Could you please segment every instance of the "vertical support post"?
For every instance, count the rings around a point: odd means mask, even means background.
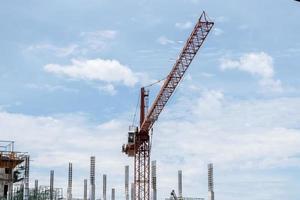
[[[51,170],[50,173],[50,200],[54,200],[54,170]]]
[[[84,191],[83,200],[87,200],[87,179],[84,179]]]
[[[135,186],[135,200],[150,200],[150,154],[149,135],[141,132],[136,136],[136,145],[138,145],[135,156]]]
[[[152,198],[153,200],[157,200],[157,183],[156,168],[156,161],[152,161],[151,173],[152,177]]]
[[[183,197],[182,192],[182,170],[179,170],[178,173],[178,196],[181,200],[182,199],[182,195]]]
[[[90,161],[90,200],[95,200],[95,156],[91,156]]]
[[[135,200],[135,187],[134,183],[131,183],[131,200]]]
[[[69,163],[68,174],[68,181],[67,196],[67,200],[72,200],[72,163]]]
[[[140,108],[140,125],[141,127],[145,117],[145,90],[143,86],[141,89],[141,94],[139,95],[141,95],[140,99],[141,97]]]
[[[214,200],[214,188],[213,173],[213,164],[211,163],[209,164],[208,165],[208,200]]]
[[[38,198],[38,180],[35,180],[34,194],[34,200],[37,200]]]
[[[112,188],[111,199],[111,200],[115,200],[115,188]]]
[[[13,200],[14,196],[13,187],[13,180],[14,176],[13,173],[13,169],[11,168],[9,168],[9,173],[10,177],[9,178],[10,180],[8,184],[8,190],[7,199],[9,200]]]
[[[103,200],[106,200],[106,196],[107,186],[107,176],[105,173],[103,176]]]
[[[25,158],[25,166],[24,181],[24,187],[23,200],[28,200],[29,198],[29,170],[30,162],[30,158],[31,157],[27,156]]]
[[[125,200],[129,200],[129,166],[127,166],[129,165],[125,166]]]

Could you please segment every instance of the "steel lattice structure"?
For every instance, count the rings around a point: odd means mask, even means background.
[[[213,28],[214,23],[208,20],[205,12],[203,12],[186,43],[180,54],[180,55],[173,67],[173,68],[167,77],[161,89],[148,113],[146,118],[141,127],[141,131],[148,131],[152,127],[154,123],[158,118],[158,117],[171,96],[191,63],[193,59],[202,45],[211,29]]]
[[[210,21],[204,12],[203,12],[183,48],[171,71],[167,77],[161,89],[147,114],[145,109],[148,95],[144,88],[141,88],[140,123],[140,130],[136,129],[129,133],[127,144],[123,146],[123,151],[129,156],[134,158],[134,172],[135,194],[135,200],[150,200],[150,151],[151,147],[150,140],[150,136],[149,132],[176,88],[183,77],[186,71],[214,25],[214,22]]]

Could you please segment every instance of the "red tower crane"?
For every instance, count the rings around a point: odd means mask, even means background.
[[[135,195],[135,200],[150,200],[150,151],[151,147],[150,140],[150,131],[155,122],[171,96],[200,48],[215,23],[209,20],[205,12],[204,11],[201,15],[183,48],[171,71],[167,77],[157,96],[148,112],[146,110],[146,103],[148,99],[148,92],[143,88],[141,88],[140,113],[140,128],[137,127],[129,131],[128,136],[128,143],[122,147],[122,151],[130,157],[134,157],[134,173]]]

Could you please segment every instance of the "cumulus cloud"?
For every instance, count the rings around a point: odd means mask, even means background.
[[[277,193],[272,192],[285,190],[284,185],[290,185],[290,182],[286,183],[281,176],[266,175],[263,179],[254,173],[260,170],[277,170],[281,168],[287,170],[300,164],[299,154],[300,136],[299,125],[300,115],[298,111],[300,107],[300,98],[280,98],[269,100],[229,100],[223,92],[218,90],[207,90],[192,98],[186,95],[181,99],[168,106],[155,126],[152,147],[152,158],[158,160],[159,194],[160,199],[166,196],[172,188],[176,187],[176,169],[182,169],[184,173],[184,180],[185,192],[191,196],[206,195],[206,163],[211,162],[215,163],[216,178],[220,197],[224,199],[240,199],[233,196],[229,197],[220,191],[232,191],[241,195],[249,189],[255,183],[266,184],[271,187],[267,190],[271,200]],[[16,141],[17,150],[28,151],[31,155],[32,160],[31,176],[33,181],[36,177],[44,184],[48,184],[48,171],[53,168],[62,176],[55,180],[58,187],[66,187],[67,164],[70,160],[74,165],[74,197],[81,197],[82,180],[88,176],[90,154],[96,156],[97,177],[95,182],[100,183],[100,173],[108,173],[110,187],[116,187],[118,192],[118,199],[122,198],[124,193],[123,182],[124,165],[133,163],[133,159],[127,159],[125,155],[121,154],[120,147],[126,140],[127,127],[130,122],[126,119],[113,119],[97,124],[90,122],[87,116],[76,113],[67,115],[53,116],[32,116],[1,111],[0,118],[1,138]],[[243,186],[236,190],[235,186],[228,186],[228,182],[240,183],[243,178]],[[253,195],[248,195],[245,200],[253,199]],[[281,184],[270,185],[273,181],[277,181]],[[251,180],[246,178],[247,174],[251,174]],[[264,192],[255,199],[261,199]],[[240,173],[238,177],[235,173]],[[229,192],[229,196],[234,194]]]
[[[115,187],[120,191],[123,189],[117,178],[122,176],[123,166],[127,164],[125,155],[124,157],[120,150],[122,144],[126,141],[127,123],[121,120],[112,120],[97,124],[91,124],[85,116],[77,113],[59,116],[32,116],[21,114],[15,114],[1,111],[0,114],[1,139],[14,140],[17,151],[21,151],[28,152],[31,156],[31,171],[30,175],[32,187],[34,179],[39,179],[40,185],[48,185],[49,179],[48,174],[51,169],[55,169],[56,174],[60,174],[55,179],[55,183],[56,187],[66,188],[67,163],[72,162],[74,166],[74,188],[73,193],[75,197],[81,197],[83,179],[88,178],[89,172],[89,157],[95,154],[96,158],[97,180],[100,180],[100,172],[108,174],[109,180],[109,187]]]
[[[50,73],[65,76],[70,78],[83,80],[100,81],[111,84],[123,84],[127,86],[134,86],[138,81],[138,77],[128,66],[122,65],[119,61],[115,60],[93,59],[95,60],[76,60],[72,60],[70,65],[49,64],[44,66],[44,70]]]
[[[272,191],[281,191],[284,195],[285,191],[285,186],[290,185],[289,181],[283,180],[277,180],[281,177],[267,176],[262,179],[260,175],[255,175],[255,173],[261,170],[269,171],[299,166],[300,160],[298,156],[300,152],[298,148],[300,144],[300,132],[298,128],[297,122],[300,118],[299,112],[300,104],[299,98],[281,98],[269,100],[239,100],[227,99],[223,92],[216,90],[202,91],[200,96],[191,98],[187,95],[174,104],[168,107],[164,112],[154,128],[153,149],[152,154],[154,158],[160,160],[161,169],[159,174],[164,184],[170,187],[176,187],[176,169],[183,169],[184,173],[186,189],[187,194],[197,194],[198,188],[205,187],[206,181],[201,181],[201,177],[206,176],[206,164],[210,162],[214,162],[218,175],[217,177],[219,193],[225,199],[238,199],[238,196],[244,194],[252,186],[252,182],[247,183],[243,182],[243,186],[236,190],[231,187],[227,188],[226,191],[233,191],[226,194],[221,192],[225,190],[227,181],[231,182],[240,183],[244,181],[242,177],[248,173],[251,174],[252,181],[268,186],[268,194],[270,199],[277,198],[277,194]],[[256,200],[263,198],[263,194],[255,196]],[[254,199],[253,194],[243,199]],[[281,183],[276,185],[270,183],[277,182]],[[223,172],[227,176],[220,177]],[[203,195],[206,190],[201,190]],[[239,172],[239,176],[234,175]],[[236,198],[234,194],[239,194]],[[292,120],[289,116],[293,116]]]
[[[274,66],[273,59],[271,56],[264,52],[260,52],[258,53],[248,53],[243,55],[237,60],[229,59],[225,58],[221,59],[221,66],[220,66],[222,70],[234,70],[234,69],[246,72],[259,77],[261,78],[260,82],[260,85],[269,90],[278,92],[282,91],[282,86],[281,81],[274,78]]]

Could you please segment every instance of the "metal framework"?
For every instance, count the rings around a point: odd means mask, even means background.
[[[134,172],[135,194],[135,200],[150,200],[150,152],[151,148],[149,132],[176,88],[181,80],[196,54],[202,45],[213,26],[214,22],[210,21],[204,12],[203,12],[184,46],[170,73],[167,77],[163,85],[150,109],[146,114],[146,106],[148,99],[148,92],[143,88],[141,88],[140,118],[140,130],[136,129],[134,133],[129,133],[128,144],[124,145],[123,150],[127,155],[134,158]],[[134,135],[134,141],[132,141],[132,134]]]
[[[145,120],[142,124],[140,128],[142,132],[150,130],[154,123],[158,118],[160,114],[163,109],[176,88],[192,61],[195,56],[202,45],[213,26],[214,22],[208,20],[207,15],[203,12],[186,43],[180,54],[180,55],[164,83],[160,91],[150,109]]]

